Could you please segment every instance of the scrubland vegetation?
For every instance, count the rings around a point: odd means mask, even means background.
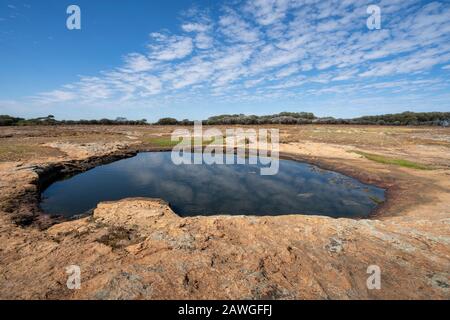
[[[202,121],[206,125],[246,125],[283,124],[287,125],[310,124],[369,125],[415,126],[425,125],[432,126],[442,126],[446,127],[450,126],[450,112],[427,112],[421,113],[407,112],[396,114],[389,114],[373,116],[367,116],[350,119],[345,119],[329,117],[316,117],[313,113],[301,112],[283,112],[278,114],[260,116],[239,114],[214,116]],[[8,116],[9,115],[0,115],[0,126],[16,126],[39,125],[90,125],[145,125],[149,124],[146,119],[136,120],[129,120],[125,118],[119,117],[114,120],[109,119],[91,120],[56,120],[53,115],[32,119],[26,119]],[[153,124],[158,125],[193,125],[193,120],[185,119],[180,121],[174,118],[163,118]]]
[[[441,112],[434,112],[420,113],[406,112],[398,114],[390,114],[375,116],[368,116],[351,119],[338,119],[331,117],[316,117],[313,113],[299,112],[283,112],[278,114],[261,116],[240,114],[230,115],[222,115],[210,117],[206,120],[202,120],[204,125],[233,125],[238,124],[243,125],[286,124],[284,125],[297,124],[331,124],[370,125],[419,125],[446,126],[450,126],[450,112],[445,113]],[[193,121],[185,120],[179,121],[173,118],[163,118],[156,123],[159,125],[191,125]]]

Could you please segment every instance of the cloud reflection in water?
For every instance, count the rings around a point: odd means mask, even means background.
[[[161,198],[169,202],[174,211],[181,216],[228,214],[249,215],[311,214],[338,217],[365,217],[377,206],[373,199],[384,200],[384,190],[363,184],[356,180],[334,172],[323,170],[308,164],[285,160],[280,160],[280,170],[276,176],[259,176],[261,165],[186,165],[176,166],[171,162],[170,152],[141,153],[135,157],[95,168],[66,180],[54,183],[43,193],[41,208],[48,213],[69,216],[83,213],[93,208],[101,201],[117,200],[129,197],[140,197]]]

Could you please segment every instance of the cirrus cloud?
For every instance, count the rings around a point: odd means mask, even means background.
[[[49,103],[108,101],[144,101],[150,97],[162,100],[173,99],[185,102],[191,99],[199,99],[230,102],[264,99],[275,101],[281,97],[292,97],[300,99],[327,94],[342,95],[364,93],[378,94],[416,92],[415,87],[435,92],[449,90],[449,80],[433,70],[448,71],[450,58],[450,8],[443,0],[426,3],[421,1],[385,0],[378,1],[382,15],[382,30],[368,30],[366,26],[366,8],[373,1],[265,0],[226,2],[217,13],[201,12],[183,19],[179,27],[179,32],[158,31],[150,33],[147,52],[134,52],[125,56],[122,65],[110,70],[99,71],[97,75],[80,77],[80,81],[64,85],[49,92],[39,93],[33,97],[34,101]]]

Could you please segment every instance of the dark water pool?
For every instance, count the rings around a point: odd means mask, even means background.
[[[384,200],[384,190],[376,187],[364,184],[352,178],[307,164],[288,160],[280,160],[279,174],[272,176],[263,176],[259,174],[261,165],[176,165],[172,163],[170,151],[156,153],[141,153],[134,157],[98,167],[51,185],[43,192],[41,206],[45,213],[58,214],[68,217],[84,213],[93,208],[101,201],[117,200],[129,197],[140,197],[161,198],[168,202],[174,211],[181,216],[208,215],[226,214],[231,215],[264,215],[307,214],[322,215],[334,217],[364,217],[369,215],[379,202]]]

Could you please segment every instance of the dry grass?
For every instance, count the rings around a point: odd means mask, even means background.
[[[219,126],[215,127],[223,132],[230,128],[243,128],[247,129],[276,128],[280,130],[280,143],[291,143],[314,142],[327,144],[351,146],[350,149],[363,150],[369,153],[367,156],[375,161],[411,168],[450,167],[450,128],[420,127],[357,126],[327,125],[265,125],[263,126]],[[53,142],[67,142],[77,144],[93,142],[140,141],[144,145],[162,148],[171,148],[179,143],[171,141],[171,133],[177,129],[186,129],[192,131],[194,127],[176,126],[60,126],[56,127],[0,127],[0,161],[17,161],[35,158],[43,158],[47,156],[58,155],[59,150],[41,146]],[[212,127],[204,126],[204,131]],[[210,144],[207,140],[202,144]],[[388,155],[380,158],[380,154]],[[405,158],[413,161],[402,160]]]
[[[62,153],[56,149],[48,147],[33,145],[27,145],[13,144],[10,143],[6,144],[0,144],[0,161],[20,161],[24,160],[62,155]]]
[[[172,141],[171,137],[146,137],[140,140],[152,146],[154,146],[164,148],[171,148],[177,145],[181,142],[181,139],[176,141]],[[200,144],[204,146],[205,146],[209,144],[214,140],[207,140],[199,141],[202,139],[192,138],[191,139],[191,145],[194,146],[194,144]]]
[[[330,126],[326,125],[320,126],[304,125],[306,126],[293,126],[291,127],[283,126],[281,131],[282,135],[281,141],[285,143],[308,141],[346,145],[382,148],[387,147],[403,147],[406,145],[432,145],[450,147],[450,130],[439,128],[430,128],[416,127],[418,128],[402,127],[372,126]]]

